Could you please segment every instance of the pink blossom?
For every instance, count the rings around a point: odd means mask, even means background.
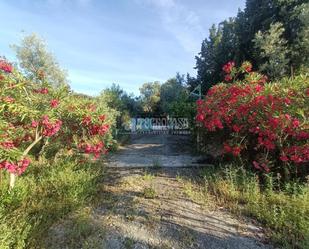
[[[36,128],[37,127],[39,123],[38,122],[33,120],[31,123],[31,127]]]
[[[0,70],[2,70],[7,73],[11,73],[13,70],[13,69],[12,65],[5,61],[6,60],[0,59]]]
[[[59,105],[59,101],[57,99],[53,99],[52,101],[51,99],[50,105],[53,109],[54,108],[58,106]]]

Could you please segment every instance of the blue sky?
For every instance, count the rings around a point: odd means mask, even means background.
[[[145,82],[156,81],[163,82],[169,78],[175,76],[176,72],[196,74],[194,69],[195,61],[194,57],[199,51],[202,40],[208,35],[208,30],[212,24],[236,15],[239,8],[243,9],[245,0],[108,0],[13,0],[0,0],[1,21],[0,26],[0,53],[11,60],[15,61],[14,52],[9,48],[11,44],[18,43],[24,33],[30,33],[35,32],[46,40],[49,50],[53,52],[61,66],[67,70],[73,90],[91,95],[95,95],[114,82],[120,85],[124,90],[138,94],[139,87]]]

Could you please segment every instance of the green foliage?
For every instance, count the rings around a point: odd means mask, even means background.
[[[262,71],[267,73],[271,79],[278,79],[284,76],[292,76],[307,71],[309,67],[309,45],[308,41],[309,35],[309,3],[305,0],[247,0],[245,9],[237,14],[237,18],[231,18],[222,22],[218,26],[213,25],[209,32],[209,37],[202,41],[201,50],[196,59],[197,79],[189,81],[190,88],[196,87],[196,80],[202,84],[202,88],[205,93],[212,86],[222,80],[221,67],[228,61],[234,60],[238,64],[246,60],[250,61],[258,68]]]
[[[104,89],[96,99],[98,103],[102,103],[111,109],[116,110],[117,122],[117,128],[123,128],[129,125],[132,117],[145,117],[167,115],[175,117],[187,117],[192,118],[194,115],[194,101],[189,97],[189,93],[184,76],[177,73],[175,77],[168,80],[162,84],[158,82],[151,82],[143,84],[140,90],[140,97],[134,97],[133,94],[128,94],[118,85],[113,84],[110,88]],[[186,81],[195,80],[188,75]]]
[[[146,171],[142,177],[143,180],[146,181],[152,181],[155,177],[155,175],[151,173]]]
[[[156,193],[155,189],[151,187],[148,187],[143,190],[143,194],[144,198],[149,199],[154,199],[156,197]]]
[[[222,30],[213,25],[209,31],[209,38],[206,38],[202,43],[201,47],[201,51],[198,56],[195,57],[196,59],[197,78],[201,83],[203,87],[203,90],[208,90],[214,82],[218,82],[220,78],[221,66],[224,62],[223,63],[218,60],[218,56],[219,45],[221,41],[222,35]]]
[[[113,84],[110,88],[104,89],[101,93],[96,99],[98,102],[106,106],[115,111],[115,116],[117,120],[117,128],[125,128],[120,126],[122,126],[130,124],[131,117],[136,116],[141,112],[141,107],[139,101],[131,94],[126,93],[123,89],[121,89],[119,85]]]
[[[50,226],[60,219],[66,217],[67,214],[89,204],[97,190],[99,183],[104,175],[104,171],[99,163],[91,163],[77,164],[68,157],[63,157],[55,163],[51,163],[44,161],[37,163],[31,165],[25,175],[20,179],[11,193],[7,192],[7,186],[3,180],[0,184],[0,217],[1,221],[0,226],[0,248],[17,248],[35,248],[40,247],[44,233],[46,233]],[[6,178],[7,174],[2,176]]]
[[[216,137],[216,143],[221,145],[222,155],[229,157],[239,158],[246,161],[252,170],[257,170],[264,174],[272,172],[280,174],[284,180],[299,178],[303,179],[309,174],[308,168],[309,156],[308,151],[309,125],[308,121],[309,105],[309,80],[308,75],[302,75],[292,78],[284,78],[277,82],[270,83],[265,81],[265,77],[257,73],[251,71],[251,64],[245,61],[240,69],[235,68],[232,63],[225,64],[224,69],[230,79],[235,79],[233,83],[222,83],[212,87],[208,92],[205,99],[197,102],[197,114],[196,119],[201,125],[201,133],[212,134]],[[209,143],[205,139],[205,144]]]
[[[175,78],[171,78],[161,85],[160,92],[160,111],[165,114],[175,117],[191,117],[192,111],[194,109],[192,104],[193,102],[189,97],[188,89],[186,89],[184,85],[185,83],[184,77],[177,73]]]
[[[123,96],[124,96],[124,92],[120,87],[119,85],[113,84],[112,85],[112,86],[102,91],[98,99],[100,102],[105,104],[109,107],[120,112],[124,110],[125,108],[125,106],[122,100]]]
[[[283,24],[279,23],[275,23],[270,25],[270,30],[264,33],[260,31],[257,32],[254,39],[254,45],[258,52],[258,56],[257,59],[260,60],[259,70],[265,73],[273,79],[283,77],[286,73],[288,69],[288,64],[289,60],[287,58],[288,50],[287,46],[287,42],[282,36],[284,32]]]
[[[144,83],[140,89],[141,101],[144,113],[153,114],[157,112],[158,112],[160,97],[160,83],[158,82],[150,82],[148,83]]]
[[[278,12],[278,21],[282,22],[285,30],[284,37],[288,42],[289,52],[288,56],[289,56],[291,71],[291,75],[301,73],[308,71],[309,65],[309,45],[308,41],[309,35],[309,5],[308,1],[304,0],[277,0],[273,2],[276,4],[276,9]]]
[[[186,93],[185,90],[182,86],[181,82],[177,82],[176,78],[173,78],[168,80],[163,84],[161,85],[160,92],[160,102],[161,110],[165,113],[170,113],[172,108],[171,107],[175,101],[179,101],[181,98],[181,102],[184,98]]]
[[[41,239],[54,222],[64,217],[70,212],[89,203],[97,190],[99,181],[103,175],[102,167],[93,160],[106,153],[108,149],[113,147],[115,143],[112,136],[112,129],[115,125],[117,112],[102,101],[98,103],[95,99],[88,96],[75,94],[69,91],[68,87],[55,75],[51,68],[55,69],[56,65],[51,56],[44,49],[43,43],[34,36],[25,38],[24,43],[29,47],[15,47],[25,61],[23,66],[31,66],[31,71],[26,70],[26,76],[4,59],[0,59],[0,97],[1,101],[0,110],[0,218],[0,248],[41,248]],[[95,228],[86,226],[83,218],[80,223],[76,223],[75,233],[79,236],[85,236]],[[35,66],[28,64],[27,56],[34,57]],[[10,188],[5,184],[8,179],[10,180]],[[16,185],[14,180],[22,174]],[[50,70],[48,75],[43,69]],[[89,242],[85,241],[85,246]]]
[[[24,37],[19,45],[14,45],[12,46],[16,53],[17,58],[20,66],[31,80],[38,81],[40,80],[40,77],[44,76],[50,84],[54,87],[58,87],[62,85],[68,85],[67,72],[60,67],[53,54],[47,51],[46,42],[37,35],[33,33]]]
[[[218,204],[225,206],[237,214],[244,214],[255,218],[266,226],[269,230],[271,238],[282,246],[290,248],[307,248],[309,244],[309,182],[303,184],[296,181],[285,183],[282,187],[281,179],[275,176],[268,176],[265,180],[265,184],[261,185],[256,175],[247,171],[242,167],[237,167],[237,165],[226,165],[223,167],[218,167],[208,168],[203,171],[203,175],[205,182],[204,189],[210,194],[214,195]]]
[[[8,62],[1,60],[0,77],[0,81],[2,86],[0,90],[0,98],[2,102],[0,109],[0,158],[0,169],[9,171],[11,173],[10,182],[10,188],[14,188],[15,178],[16,175],[21,175],[26,169],[32,160],[26,156],[32,156],[32,159],[38,159],[46,152],[46,156],[52,160],[56,157],[58,153],[69,152],[88,160],[92,154],[96,159],[103,153],[107,152],[107,148],[112,146],[114,142],[112,136],[111,127],[115,126],[115,111],[109,108],[103,103],[96,105],[96,101],[91,98],[87,98],[75,95],[68,91],[67,87],[63,85],[56,88],[51,87],[46,78],[42,77],[35,82],[29,80],[21,74],[18,70],[13,68]]]

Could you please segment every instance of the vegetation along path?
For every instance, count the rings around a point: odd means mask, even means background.
[[[177,155],[191,147],[185,137],[163,135],[152,136],[147,135],[134,138],[131,143],[109,158],[109,165],[106,178],[99,193],[100,197],[95,207],[72,216],[71,220],[62,222],[51,229],[50,236],[47,243],[49,248],[69,247],[96,248],[196,248],[271,248],[265,244],[263,230],[259,227],[248,221],[234,218],[224,210],[214,206],[201,196],[193,183],[196,179],[199,169],[196,167],[162,167],[160,159],[164,166],[167,161],[167,157],[172,157],[171,164],[183,160],[183,155]],[[189,161],[189,154],[185,154],[185,160]],[[135,159],[140,167],[134,167]],[[71,234],[73,229],[77,235]],[[179,161],[174,158],[179,156]],[[129,163],[125,166],[124,161]],[[144,167],[140,166],[144,162]],[[191,161],[196,158],[192,157]]]

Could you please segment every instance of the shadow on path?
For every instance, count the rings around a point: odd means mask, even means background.
[[[234,249],[243,248],[254,249],[271,247],[261,242],[264,235],[262,230],[254,225],[234,218],[226,212],[218,210],[213,210],[207,207],[208,201],[207,197],[201,197],[202,203],[198,203],[189,196],[187,192],[196,190],[187,188],[185,182],[197,182],[199,169],[194,166],[194,160],[198,159],[190,153],[192,145],[186,136],[157,135],[153,136],[146,135],[133,138],[130,144],[123,147],[116,153],[108,157],[106,176],[98,192],[97,204],[87,212],[86,217],[76,231],[77,219],[73,216],[60,224],[55,225],[51,230],[49,238],[48,248],[90,248],[125,249],[136,248],[184,249],[229,248]],[[193,187],[198,185],[192,183]]]

